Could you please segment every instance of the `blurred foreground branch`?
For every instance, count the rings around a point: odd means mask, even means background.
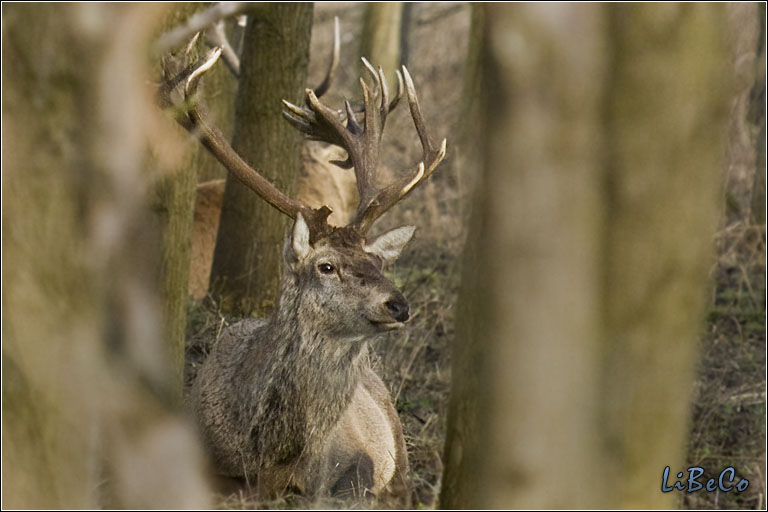
[[[145,56],[140,53],[159,14],[155,6],[88,4],[16,4],[3,6],[3,120],[15,129],[3,131],[3,402],[3,506],[9,508],[169,508],[208,507],[207,485],[202,476],[202,454],[191,429],[176,414],[174,378],[163,333],[155,270],[160,238],[147,206],[147,140],[152,140],[169,155],[173,144],[159,127],[159,115],[146,88]]]

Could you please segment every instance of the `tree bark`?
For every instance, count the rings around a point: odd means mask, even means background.
[[[191,248],[193,211],[197,181],[197,165],[199,150],[193,148],[190,153],[171,174],[164,176],[154,185],[151,196],[152,203],[151,207],[157,228],[162,237],[162,250],[156,263],[160,277],[160,295],[163,312],[164,336],[171,362],[172,392],[176,403],[181,406],[183,391],[184,377],[186,327]]]
[[[545,5],[487,5],[483,65],[489,95],[485,123],[487,162],[478,194],[464,274],[456,343],[441,508],[669,508],[675,504],[673,493],[661,493],[661,478],[665,465],[682,471],[689,398],[716,220],[717,185],[722,165],[728,70],[721,5]]]
[[[305,89],[312,17],[312,3],[280,4],[264,5],[250,14],[245,35],[237,99],[233,147],[248,162],[284,193],[293,195],[300,164],[301,135],[281,118],[281,99],[301,104]],[[249,189],[232,177],[228,176],[213,263],[210,289],[221,298],[224,308],[243,314],[265,315],[273,307],[279,285],[282,247],[290,220],[259,198]]]
[[[158,115],[144,85],[150,81],[138,48],[145,48],[158,10],[145,6],[89,4],[3,4],[3,121],[14,127],[3,131],[3,398],[3,505],[10,508],[208,507],[207,486],[201,475],[202,457],[191,430],[171,412],[173,389],[163,340],[153,259],[159,243],[146,202],[147,177],[143,173],[153,122]]]

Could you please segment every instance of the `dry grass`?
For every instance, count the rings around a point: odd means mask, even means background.
[[[735,222],[721,231],[717,237],[719,259],[713,271],[714,291],[705,331],[702,337],[699,376],[695,389],[692,424],[688,452],[688,466],[701,466],[708,475],[715,475],[728,466],[734,466],[737,475],[750,480],[750,487],[743,493],[697,493],[684,496],[685,508],[729,509],[734,508],[762,509],[766,502],[766,379],[766,349],[765,225],[751,225],[745,222]]]

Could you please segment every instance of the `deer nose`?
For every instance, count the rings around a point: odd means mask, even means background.
[[[389,300],[384,303],[393,318],[399,322],[406,322],[409,318],[409,304],[401,294],[398,292],[391,296]]]

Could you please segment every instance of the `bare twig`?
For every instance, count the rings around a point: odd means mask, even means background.
[[[154,51],[156,55],[161,55],[186,42],[193,34],[207,28],[221,20],[239,13],[247,9],[253,9],[255,4],[247,2],[221,2],[205,10],[195,14],[185,23],[162,35],[157,41],[154,46]]]

